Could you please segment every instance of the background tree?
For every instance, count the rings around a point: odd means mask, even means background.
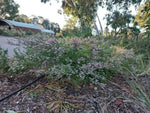
[[[45,29],[49,29],[50,30],[51,29],[51,25],[49,20],[48,19],[44,19],[42,23],[42,24]]]
[[[126,33],[127,35],[127,29],[129,28],[129,24],[132,22],[133,18],[133,17],[130,13],[130,12],[125,11],[121,13],[122,12],[116,11],[115,10],[112,14],[108,14],[107,17],[107,25],[110,25],[114,30],[114,36],[116,37],[118,33]]]
[[[140,26],[141,27],[145,28],[147,32],[149,32],[150,34],[150,1],[146,1],[144,4],[139,7],[137,15],[136,14],[134,22],[137,22]]]
[[[18,15],[19,9],[18,11],[19,5],[14,2],[14,0],[1,0],[0,3],[0,8],[1,6],[0,11],[0,17],[6,19],[13,19]]]
[[[38,18],[38,23],[41,24],[43,23],[44,19],[44,17],[40,16],[36,17]]]
[[[102,1],[104,2],[104,6],[108,7],[107,8],[107,10],[112,11],[114,8],[116,10],[117,7],[119,10],[128,10],[129,9],[131,5],[135,5],[136,6],[140,5],[140,3],[144,0],[105,0],[107,1]]]
[[[54,31],[55,33],[59,33],[60,31],[60,27],[58,23],[51,22],[47,19],[44,19],[42,23],[43,27],[46,29]]]
[[[95,20],[98,7],[101,6],[99,7],[104,7],[105,5],[109,11],[113,11],[117,6],[119,10],[120,9],[128,10],[130,8],[128,7],[132,5],[136,5],[136,6],[140,4],[142,0],[105,0],[107,1],[103,0],[62,0],[62,6],[63,10],[68,16],[71,15],[74,17],[77,17],[79,19],[82,30],[83,30],[87,27],[89,28],[93,27],[94,24],[95,28],[97,31],[98,33],[97,26]],[[40,1],[45,3],[51,0],[42,0]],[[102,34],[103,34],[103,30],[101,24],[100,25],[100,26]],[[55,0],[58,1],[60,0]]]
[[[97,11],[99,3],[99,0],[63,0],[62,2],[62,6],[64,13],[68,15],[68,16],[71,15],[74,17],[77,17],[79,19],[80,23],[82,29],[84,29],[87,27],[85,26],[90,27],[91,27]]]
[[[71,30],[72,29],[74,29],[74,28],[78,23],[78,18],[76,17],[72,17],[68,19],[65,26],[64,25],[64,29],[70,30],[69,29]]]
[[[87,29],[82,32],[82,30],[80,28],[79,22],[77,17],[73,17],[73,16],[67,20],[67,24],[63,27],[62,31],[62,35],[65,36],[74,37],[75,36],[80,37],[82,34],[82,37],[86,37],[84,36],[86,32],[86,35],[91,36],[91,32],[90,29]]]
[[[42,23],[44,19],[43,17],[39,16],[32,15],[30,18],[33,24],[42,24]]]
[[[58,23],[51,22],[50,25],[50,29],[54,31],[55,33],[55,34],[60,32],[60,27]]]
[[[23,14],[19,15],[13,19],[16,21],[27,23],[31,23],[33,21],[26,15]]]

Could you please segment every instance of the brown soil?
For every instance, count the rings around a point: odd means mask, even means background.
[[[74,88],[70,83],[61,84],[57,82],[52,82],[44,78],[35,83],[24,90],[1,102],[0,103],[0,113],[5,113],[7,109],[8,110],[12,110],[17,112],[26,113],[143,113],[138,106],[126,100],[124,97],[129,97],[130,99],[130,96],[124,89],[128,90],[129,92],[134,94],[128,85],[123,78],[119,77],[116,77],[118,78],[111,79],[115,85],[111,85],[113,84],[108,82],[106,84],[102,83],[101,83],[99,87],[95,88],[90,86],[88,87],[78,86],[78,88]],[[21,76],[17,75],[18,76],[14,78],[8,77],[0,77],[0,98],[4,97],[9,94],[20,88],[29,82],[36,78],[30,75],[25,75]]]

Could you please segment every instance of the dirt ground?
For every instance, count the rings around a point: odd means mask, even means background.
[[[39,81],[33,84],[27,88],[20,92],[5,100],[1,102],[0,103],[0,113],[4,113],[8,110],[12,110],[21,113],[143,113],[138,106],[130,102],[126,99],[123,97],[130,97],[130,95],[123,89],[128,89],[130,90],[127,90],[132,92],[125,81],[122,77],[118,77],[118,79],[115,79],[111,78],[112,82],[110,84],[109,82],[105,83],[101,83],[99,87],[93,86],[95,85],[86,86],[80,85],[76,87],[78,88],[73,87],[70,83],[64,82],[60,82],[56,81],[51,82],[45,78],[40,79]],[[0,77],[0,98],[4,97],[9,94],[20,88],[26,84],[30,82],[36,78],[35,76],[29,75],[21,75],[14,78],[9,77],[11,76],[5,77]],[[114,83],[116,85],[111,85]]]

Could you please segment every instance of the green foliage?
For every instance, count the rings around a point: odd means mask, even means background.
[[[142,78],[138,77],[135,73],[130,71],[131,70],[126,68],[127,72],[128,70],[130,74],[130,76],[128,75],[126,78],[127,81],[129,85],[133,90],[135,94],[131,96],[132,97],[127,99],[130,101],[141,108],[141,110],[145,112],[145,113],[149,113],[150,111],[150,91],[149,78],[147,74],[149,74],[149,71],[143,73],[139,76],[143,76]],[[131,77],[135,80],[129,80],[129,78],[131,78]],[[146,67],[142,67],[145,65],[142,66],[141,64],[141,68],[145,68]],[[148,70],[150,68],[148,67],[147,67],[148,69],[145,70]],[[135,95],[136,93],[136,97]]]
[[[29,17],[23,14],[19,15],[16,15],[18,16],[12,19],[19,22],[30,23],[31,23],[31,19],[29,19]]]
[[[149,50],[150,46],[149,45],[150,41],[149,38],[149,34],[148,32],[144,33],[140,33],[140,30],[136,27],[131,27],[128,29],[127,30],[126,38],[125,39],[125,35],[124,33],[120,34],[117,38],[113,37],[111,34],[107,37],[104,39],[107,40],[110,42],[110,45],[113,45],[122,47],[128,49],[133,49],[135,54],[140,55],[138,54],[143,55],[144,59],[144,62],[148,62],[150,54]]]
[[[14,2],[14,0],[1,0],[0,3],[1,10],[0,11],[1,18],[14,19],[17,15],[19,11],[19,9],[18,11],[19,5]]]
[[[34,36],[32,37],[37,36],[43,36],[48,37],[46,36],[50,37],[50,35],[46,35],[43,33],[35,33],[30,31],[26,31],[13,29],[10,30],[6,28],[1,28],[0,26],[0,35],[14,37],[18,36],[21,37],[30,37]]]
[[[9,36],[14,36],[12,32],[10,30],[3,28],[5,29],[1,28],[0,29],[0,35]]]
[[[9,60],[7,56],[7,50],[2,50],[4,49],[0,48],[0,73],[4,73],[8,71],[9,67]]]
[[[3,30],[1,28],[0,30],[0,35],[4,34],[3,33]]]
[[[150,57],[149,58],[150,53],[149,48],[150,50],[150,44],[149,46],[150,41],[149,38],[142,38],[144,39],[140,39],[132,43],[130,43],[128,47],[133,48],[135,49],[135,53],[138,54],[143,54],[145,58],[146,62],[147,62],[147,61]]]
[[[14,36],[19,36],[24,37],[24,36],[29,34],[21,30],[16,30],[14,29],[10,30],[6,28],[0,28],[0,35],[13,37]]]
[[[18,113],[12,110],[8,110],[5,112],[10,113]]]
[[[134,54],[131,50],[127,50],[122,48],[114,47],[110,48],[109,43],[110,45],[109,41],[100,41],[99,39],[95,38],[71,38],[59,39],[59,40],[52,38],[48,39],[34,38],[27,41],[28,46],[26,52],[26,53],[19,54],[17,51],[14,59],[11,63],[11,68],[8,70],[11,72],[18,73],[27,72],[25,71],[44,69],[48,76],[48,78],[59,80],[62,79],[66,79],[85,82],[86,83],[91,83],[98,84],[99,82],[103,82],[107,78],[113,74],[116,73],[126,73],[122,67],[131,67],[129,68],[137,73],[140,71],[139,64],[139,60]]]
[[[142,27],[146,29],[146,31],[150,33],[149,31],[150,29],[150,1],[146,1],[144,4],[139,7],[137,15],[135,16],[135,20],[133,21],[138,22],[138,24]]]
[[[66,25],[62,28],[65,29],[70,29],[70,30],[74,29],[77,24],[77,22],[78,18],[76,17],[72,17],[68,19]]]
[[[77,17],[79,19],[82,30],[83,28],[84,30],[85,26],[91,27],[93,20],[94,19],[98,8],[99,2],[99,0],[85,0],[87,1],[83,0],[67,0],[69,1],[63,0],[62,3],[62,7],[64,11],[67,15],[72,15],[73,17]]]
[[[26,35],[34,35],[34,33],[30,31],[28,31],[27,30]]]
[[[119,34],[123,34],[127,33],[127,28],[129,28],[129,24],[130,24],[133,18],[134,17],[130,14],[131,13],[126,11],[122,13],[118,12],[120,11],[115,11],[111,14],[107,14],[107,25],[112,25],[110,26],[114,29],[115,33],[115,37]]]
[[[90,28],[86,28],[83,30],[78,28],[75,28],[71,29],[65,29],[62,31],[62,35],[65,37],[71,37],[69,38],[73,37],[71,38],[76,37],[81,37],[85,38],[89,36],[89,37],[92,36],[92,32]]]
[[[94,25],[96,29],[97,28],[95,24],[96,23],[93,23],[96,17],[96,14],[99,6],[102,7],[107,7],[107,10],[112,11],[113,11],[114,7],[115,6],[116,6],[115,8],[119,7],[118,10],[119,12],[121,8],[122,9],[125,11],[123,15],[115,11],[113,17],[113,21],[108,17],[110,21],[109,23],[108,21],[109,26],[111,24],[115,30],[115,37],[117,33],[117,31],[116,31],[118,27],[121,28],[125,25],[130,23],[132,15],[130,14],[125,13],[128,12],[128,8],[132,5],[136,5],[136,6],[140,4],[142,0],[124,0],[126,1],[118,0],[111,0],[107,1],[95,0],[62,0],[62,7],[65,14],[67,14],[67,16],[72,16],[72,18],[77,18],[79,22],[80,26],[82,30],[86,30],[86,27],[91,28],[92,28]],[[40,1],[45,3],[51,1],[49,0],[42,0]],[[73,25],[76,25],[74,24],[70,24],[70,29],[72,29]],[[57,0],[55,1],[60,1],[58,0]],[[98,33],[98,30],[97,31]]]
[[[149,52],[150,44],[149,46],[150,41],[148,37],[147,36],[143,34],[142,37],[144,38],[139,37],[138,39],[123,39],[119,41],[118,39],[118,44],[121,46],[126,47],[128,49],[134,49],[135,54],[139,54],[143,55],[145,63],[146,62],[150,59],[149,55],[150,57],[150,50]]]
[[[55,23],[51,22],[47,19],[43,19],[43,20],[42,24],[45,29],[53,30],[55,33],[59,33],[60,31],[60,27],[58,23]]]
[[[120,9],[127,10],[129,10],[129,8],[131,5],[135,5],[136,6],[141,5],[139,4],[143,1],[141,0],[107,0],[106,2],[104,1],[106,5],[107,9],[107,10],[111,11],[113,9],[117,7]]]

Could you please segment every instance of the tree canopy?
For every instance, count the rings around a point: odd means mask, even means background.
[[[67,15],[71,15],[78,18],[80,21],[80,23],[81,27],[85,28],[85,26],[91,27],[94,17],[95,18],[99,4],[99,0],[72,0],[68,1],[64,0],[62,2],[62,7],[64,11]]]
[[[109,25],[113,28],[115,32],[115,36],[120,32],[122,32],[125,28],[129,28],[129,25],[132,20],[133,20],[133,16],[128,12],[127,11],[123,12],[122,13],[118,11],[114,11],[112,14],[108,14],[107,17],[107,25]]]
[[[26,15],[23,14],[19,15],[13,19],[20,22],[31,23],[31,19]]]
[[[136,5],[134,6],[141,5],[139,4],[143,1],[141,0],[108,0],[104,1],[105,3],[104,4],[107,8],[108,10],[112,10],[115,6],[115,8],[118,7],[119,9],[123,9],[128,10],[131,5]]]
[[[144,28],[148,31],[150,32],[149,29],[150,31],[150,1],[146,1],[144,4],[139,7],[137,15],[135,17],[135,22],[137,22],[140,26]]]
[[[18,15],[19,9],[18,11],[19,5],[14,2],[14,0],[1,0],[0,3],[0,8],[1,6],[0,11],[0,17],[2,18],[13,19]]]
[[[113,7],[119,7],[117,8],[128,10],[129,6],[132,5],[138,5],[140,4],[142,0],[109,0],[105,1],[101,0],[62,0],[62,7],[65,14],[70,15],[74,17],[77,17],[79,20],[80,24],[83,29],[85,28],[85,26],[91,27],[93,26],[93,22],[95,21],[92,21],[96,18],[96,14],[99,6],[104,7],[104,6],[107,7],[107,10],[111,11],[115,8]],[[49,0],[42,0],[40,1],[45,3],[51,1]],[[55,0],[58,1],[60,0]]]

